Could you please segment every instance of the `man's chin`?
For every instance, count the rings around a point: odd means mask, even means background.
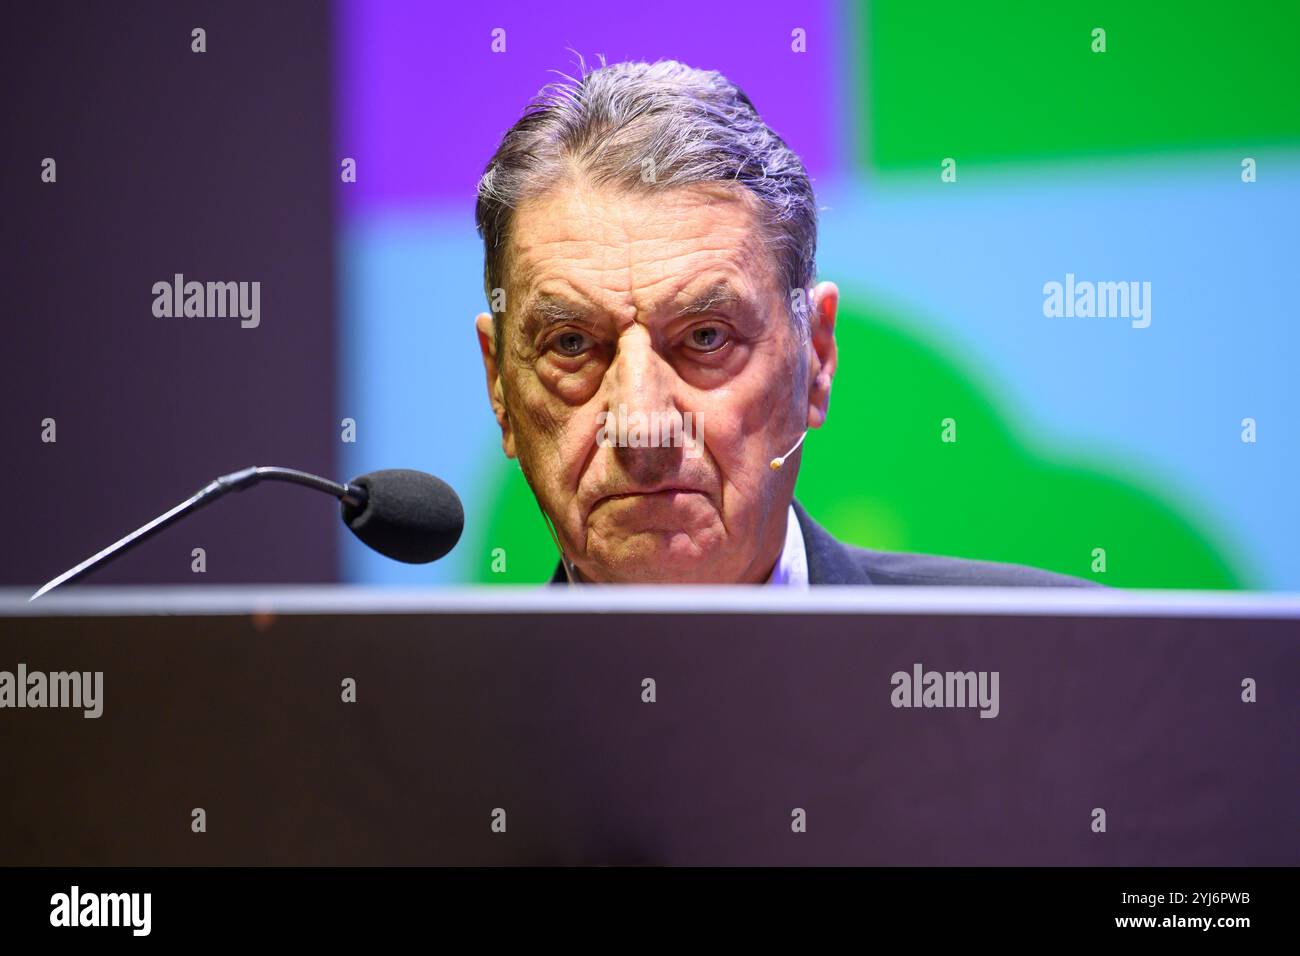
[[[616,539],[600,539],[594,548],[589,548],[583,572],[588,579],[609,583],[671,584],[680,583],[720,583],[726,580],[720,569],[717,555],[699,535],[692,535],[684,530],[647,530]]]

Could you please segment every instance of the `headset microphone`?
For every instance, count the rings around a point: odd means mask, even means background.
[[[784,455],[772,459],[770,463],[771,470],[775,471],[779,471],[789,457],[800,447],[807,435],[807,431],[805,430],[793,447]]]

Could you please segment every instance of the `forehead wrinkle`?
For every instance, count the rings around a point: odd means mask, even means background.
[[[555,212],[569,212],[562,193],[544,196],[525,213],[547,223],[549,235],[542,239],[525,229],[512,234],[516,287],[527,296],[531,287],[549,285],[547,278],[560,280],[572,288],[575,299],[591,303],[584,312],[565,312],[566,303],[540,298],[524,307],[525,329],[537,329],[543,321],[603,315],[611,318],[620,331],[659,316],[692,315],[738,302],[747,303],[767,284],[767,248],[747,226],[754,218],[743,190],[689,188],[675,195],[686,200],[683,217],[670,218],[665,234],[643,235],[638,195],[615,196],[592,221],[583,209],[579,220]],[[699,282],[702,275],[738,272],[729,283],[718,278],[701,293],[684,302],[683,289]],[[739,204],[745,224],[710,223],[714,209]],[[599,226],[605,238],[580,233],[584,225]],[[549,200],[560,200],[560,208],[545,209]],[[581,191],[590,191],[589,184],[573,183]],[[672,250],[673,244],[685,242],[688,248]],[[672,292],[658,292],[655,287],[671,286]],[[714,233],[713,226],[722,226],[722,234]],[[574,285],[580,275],[586,282]],[[557,264],[566,268],[555,274]]]
[[[636,315],[647,317],[676,317],[701,313],[731,305],[748,302],[764,284],[761,276],[752,276],[735,255],[718,255],[718,251],[733,252],[731,248],[724,249],[700,248],[675,257],[667,264],[657,263],[654,275],[640,274],[640,282],[631,289],[636,305]]]

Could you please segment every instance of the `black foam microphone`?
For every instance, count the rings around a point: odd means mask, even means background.
[[[364,543],[389,557],[408,563],[427,563],[442,557],[456,545],[463,528],[463,509],[455,492],[443,481],[425,473],[403,469],[377,471],[342,484],[306,472],[274,466],[255,466],[218,477],[186,500],[43,585],[31,596],[30,602],[61,585],[83,577],[197,509],[236,489],[241,491],[262,480],[286,481],[328,493],[342,501],[344,522]]]
[[[463,529],[464,515],[460,500],[452,488],[440,479],[426,473],[404,469],[379,470],[359,477],[349,483],[367,492],[364,504],[344,497],[341,508],[343,520],[358,538],[372,548],[390,558],[407,563],[428,563],[443,557],[456,545]]]

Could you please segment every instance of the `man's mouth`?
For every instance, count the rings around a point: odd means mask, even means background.
[[[593,508],[605,503],[623,500],[633,500],[659,498],[670,498],[677,495],[704,495],[704,492],[696,488],[675,485],[661,487],[623,491],[607,494],[596,500]]]

